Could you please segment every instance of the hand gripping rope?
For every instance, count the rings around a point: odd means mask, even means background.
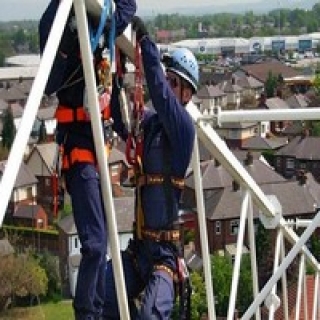
[[[143,108],[144,104],[143,97],[142,74],[142,67],[140,47],[139,43],[137,41],[135,49],[135,86],[133,106],[132,114],[133,120],[131,131],[129,133],[126,145],[126,157],[129,164],[134,166],[142,172],[142,165],[143,139],[142,121],[143,119]]]

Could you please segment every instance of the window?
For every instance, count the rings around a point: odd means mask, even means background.
[[[221,234],[221,221],[216,221],[215,224],[215,232],[217,235]]]
[[[236,235],[238,234],[239,224],[239,220],[232,220],[230,223],[230,234],[232,235]]]
[[[78,238],[75,238],[74,241],[74,247],[77,248],[78,248]]]
[[[286,162],[286,165],[287,169],[294,169],[295,167],[295,159],[292,158],[288,158]]]
[[[45,185],[46,187],[50,187],[51,185],[51,180],[53,179],[49,178],[45,178]]]

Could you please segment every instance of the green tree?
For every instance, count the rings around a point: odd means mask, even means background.
[[[39,132],[38,143],[41,143],[46,142],[47,138],[47,133],[46,129],[45,122],[46,121],[42,120],[40,125]]]
[[[54,256],[50,253],[46,251],[38,257],[39,261],[39,265],[45,270],[48,280],[48,285],[47,298],[58,300],[56,299],[61,299],[61,281],[59,269],[59,261],[58,257]]]
[[[217,315],[221,316],[225,316],[227,314],[232,278],[232,261],[227,257],[216,254],[211,257],[213,285],[214,294],[215,296],[216,310]]]
[[[265,88],[266,94],[268,98],[273,97],[274,97],[277,85],[277,77],[274,76],[271,71],[269,71],[268,76],[265,83]]]
[[[16,132],[14,122],[12,111],[10,107],[8,107],[2,120],[3,120],[2,140],[2,146],[7,149],[10,150],[11,147],[13,143]]]

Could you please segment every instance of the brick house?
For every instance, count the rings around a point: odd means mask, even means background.
[[[221,250],[230,253],[235,246],[237,241],[243,192],[239,186],[222,166],[213,161],[208,161],[201,164],[202,179],[205,205],[205,210],[207,224],[209,247],[211,253]],[[284,217],[289,218],[309,218],[313,217],[319,204],[320,185],[316,184],[311,174],[304,180],[298,180],[288,181],[259,159],[247,159],[244,165],[245,168],[261,188],[266,195],[275,195],[282,206]],[[196,208],[193,175],[192,173],[186,178],[186,189],[183,196],[183,202],[186,207]],[[253,211],[254,219],[258,221],[259,209],[253,204]],[[196,241],[196,250],[200,253],[199,232]],[[249,244],[245,242],[246,247]]]
[[[20,205],[25,205],[36,204],[37,194],[37,187],[38,181],[31,171],[24,162],[22,162],[16,178],[15,182],[10,199],[9,198],[8,206],[5,218],[11,220],[13,213],[17,210]],[[4,172],[7,161],[0,161],[0,179]]]
[[[306,130],[303,135],[295,137],[285,146],[276,152],[274,162],[275,170],[287,178],[292,178],[299,172],[303,171],[312,173],[315,179],[319,182],[320,180],[320,151],[319,149],[320,137],[313,136],[309,136]]]

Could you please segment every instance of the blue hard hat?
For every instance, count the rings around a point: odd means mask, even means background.
[[[189,49],[183,48],[179,48],[174,51],[166,61],[167,70],[171,71],[177,74],[183,78],[192,85],[194,92],[198,91],[197,90],[199,79],[199,67],[196,59],[193,53]]]

